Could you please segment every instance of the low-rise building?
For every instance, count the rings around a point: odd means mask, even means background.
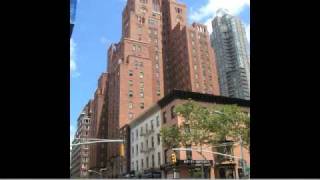
[[[170,158],[173,152],[171,149],[167,149],[162,143],[160,135],[160,131],[162,127],[178,124],[182,124],[183,118],[175,115],[173,111],[175,106],[182,104],[191,99],[200,104],[206,106],[214,104],[235,104],[243,108],[244,111],[250,111],[250,102],[246,100],[211,95],[192,92],[174,90],[140,115],[136,119],[129,123],[130,129],[130,164],[130,170],[135,172],[136,177],[143,177],[147,178],[151,177],[158,178],[173,178],[173,169],[175,168],[176,173],[176,177],[183,178],[197,178],[201,177],[201,166],[204,165],[204,178],[218,178],[237,177],[241,176],[242,171],[239,160],[234,158],[226,158],[223,156],[218,156],[211,153],[203,153],[205,160],[198,152],[176,151],[177,162],[175,167],[173,167]],[[240,145],[233,145],[231,146],[216,147],[202,146],[208,148],[213,151],[240,157]],[[243,158],[246,164],[250,164],[249,151],[243,147]]]
[[[90,149],[88,144],[82,144],[84,145],[79,145],[73,146],[72,150],[71,165],[70,176],[73,178],[84,178],[88,177],[89,161],[89,157]],[[81,113],[78,119],[77,129],[73,143],[74,144],[76,144],[82,142],[87,138],[90,138],[91,123],[92,105],[92,101],[90,100]]]

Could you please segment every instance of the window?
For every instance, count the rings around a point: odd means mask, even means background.
[[[142,72],[141,71],[139,77],[142,79],[144,77],[144,73]]]
[[[129,70],[129,76],[133,76],[133,71],[131,70]],[[131,79],[131,81],[132,81],[132,80]]]
[[[162,153],[158,152],[158,164],[159,168],[161,164],[161,154]]]
[[[136,129],[136,140],[138,140],[138,129]]]
[[[129,86],[133,86],[133,81],[131,80],[129,80]]]
[[[141,142],[140,150],[143,151],[144,145],[143,147],[143,142]]]
[[[172,106],[171,109],[171,117],[172,119],[175,118],[175,114],[174,110],[175,106]]]
[[[157,70],[158,68],[159,70],[159,64],[157,62],[155,66]]]
[[[134,162],[132,162],[131,165],[131,170],[134,170]]]
[[[156,116],[156,124],[158,128],[160,126],[159,117],[160,116]]]
[[[146,168],[149,168],[149,157],[146,157]]]
[[[163,112],[163,124],[167,123],[166,122],[166,112]]]
[[[144,103],[140,103],[140,108],[143,109],[144,109]]]
[[[141,160],[141,167],[143,170],[144,167],[144,163],[142,158]]]
[[[140,16],[137,16],[138,22],[140,24],[144,24],[145,22],[145,18]]]
[[[155,164],[154,159],[154,155],[152,155],[152,168],[154,168]]]
[[[151,143],[153,149],[154,147],[154,137],[152,135],[151,139]]]
[[[132,109],[133,107],[133,103],[131,102],[130,101],[128,107],[129,105],[129,109]]]
[[[142,88],[143,90],[144,86],[144,82],[140,82],[140,90]]]
[[[164,150],[164,154],[165,160],[164,158],[165,163],[164,161],[165,165],[168,161],[167,155],[168,149],[166,149]]]
[[[134,146],[132,146],[132,157],[134,157]]]
[[[148,144],[148,138],[146,141],[146,149],[147,151],[149,147]]]
[[[143,127],[141,127],[140,130],[140,135],[144,134],[143,133]]]
[[[194,70],[197,70],[197,65],[194,65]]]
[[[138,144],[136,144],[136,154],[138,157]]]
[[[140,62],[139,65],[141,67],[143,67],[143,62]]]
[[[159,146],[160,144],[160,140],[161,142],[160,135],[158,132],[157,137],[157,142]]]
[[[138,172],[139,169],[138,160],[136,160],[136,169]]]
[[[154,128],[154,124],[152,119],[151,121],[151,130],[155,129]]]
[[[175,11],[176,9],[176,13],[181,14],[182,13],[182,9],[181,8],[177,8],[176,6]]]
[[[132,131],[131,135],[132,143],[134,142],[134,133]]]
[[[149,130],[148,129],[148,124],[146,124],[146,132],[147,134]]]
[[[133,97],[133,91],[131,90],[129,90],[129,94],[128,92],[129,97]]]
[[[144,97],[144,93],[142,92],[140,92],[140,97]]]

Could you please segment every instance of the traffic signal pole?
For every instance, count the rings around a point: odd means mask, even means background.
[[[176,165],[176,155],[177,154],[173,153],[171,155],[171,161],[173,165],[173,179],[176,179],[177,178]]]

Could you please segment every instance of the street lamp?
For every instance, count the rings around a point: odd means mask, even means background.
[[[88,141],[74,144],[69,145],[72,146],[76,146],[84,144],[89,144],[104,143],[123,143],[124,141],[125,140],[117,139],[105,139],[89,138],[85,138]],[[82,140],[83,138],[74,138],[77,139]]]

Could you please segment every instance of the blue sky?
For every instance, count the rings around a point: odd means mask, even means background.
[[[70,88],[71,89],[70,96],[70,119],[71,123],[70,128],[70,138],[73,137],[76,126],[77,118],[84,106],[93,95],[96,88],[98,79],[102,72],[106,71],[107,65],[107,50],[110,44],[119,41],[121,36],[121,14],[127,0],[78,0],[76,19],[75,25],[72,37],[70,41],[70,69],[71,73]],[[188,13],[189,25],[194,21],[203,23],[209,26],[212,19],[214,18],[216,10],[220,8],[227,8],[230,12],[232,14],[239,16],[243,21],[246,27],[247,34],[250,34],[250,0],[177,0],[186,4],[188,8]]]

